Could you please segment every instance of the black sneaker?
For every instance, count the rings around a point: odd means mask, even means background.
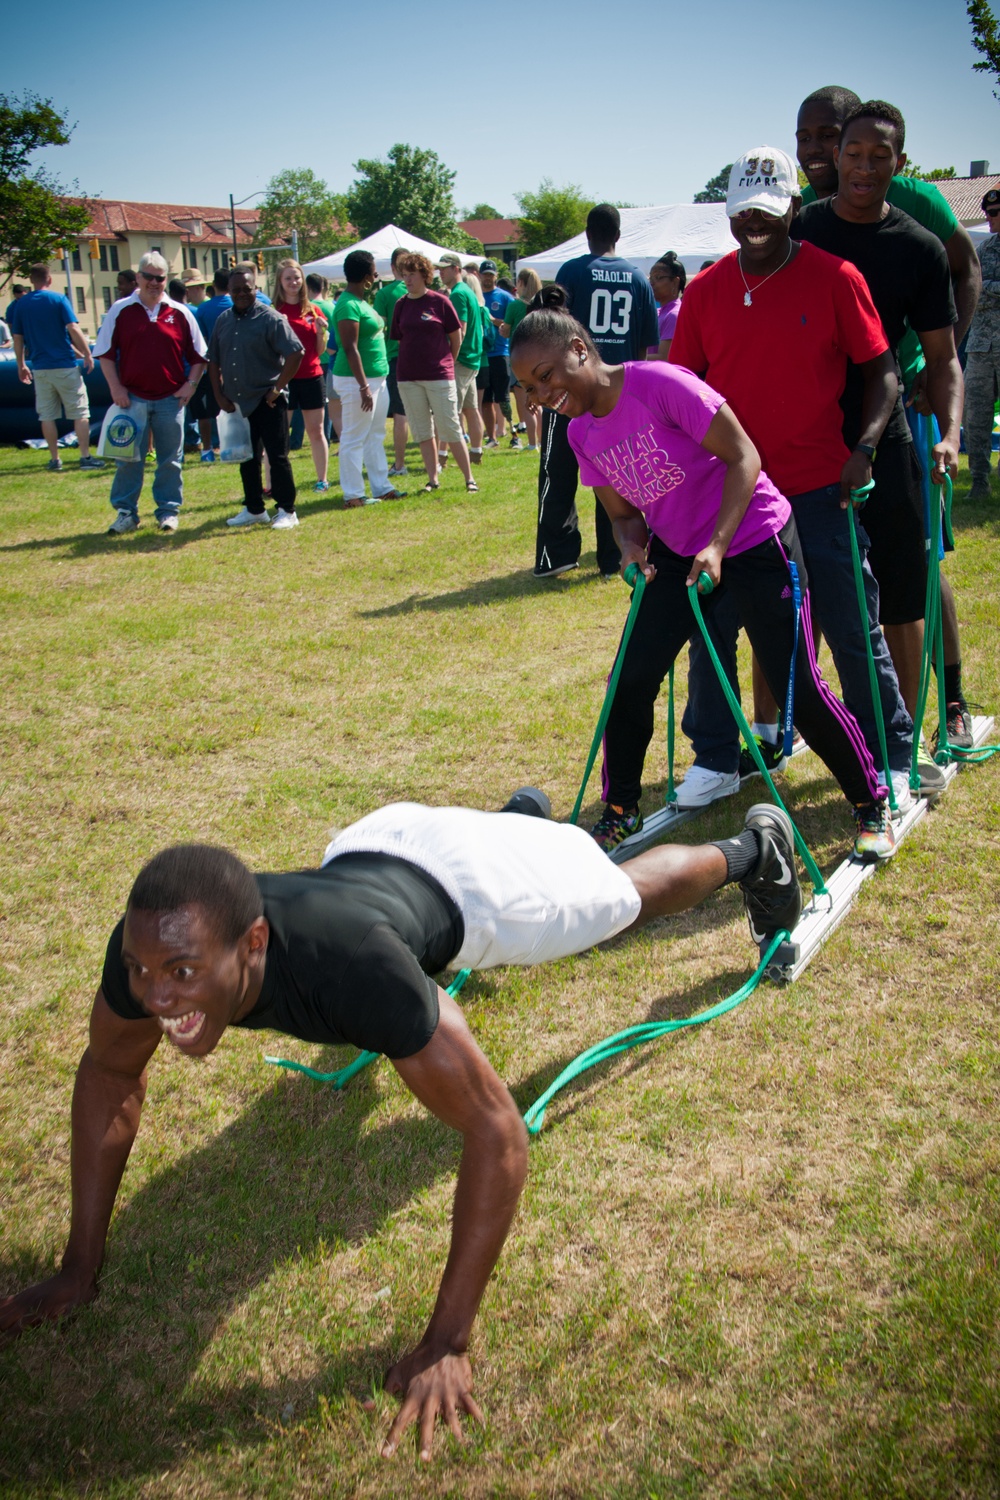
[[[759,736],[754,737],[766,768],[772,774],[782,771],[787,766],[787,759],[783,752],[783,745],[781,741],[773,745]],[[739,775],[741,779],[760,774],[759,768],[749,749],[745,747],[741,749],[739,764]]]
[[[591,830],[591,835],[603,850],[609,853],[630,836],[640,831],[643,825],[643,820],[637,808],[627,811],[618,805],[607,803],[602,816]]]
[[[551,819],[551,805],[548,796],[542,791],[534,787],[526,786],[518,789],[508,800],[500,811],[506,813],[514,813],[546,819]]]
[[[801,914],[802,896],[795,868],[794,833],[789,816],[779,807],[767,803],[753,805],[746,814],[744,826],[756,832],[760,845],[760,859],[752,872],[739,882],[742,891],[752,939],[758,946],[768,942],[781,930],[793,932]]]

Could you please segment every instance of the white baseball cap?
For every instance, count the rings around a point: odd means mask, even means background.
[[[800,195],[797,172],[791,158],[782,150],[765,145],[748,151],[737,160],[731,169],[726,202],[726,213],[731,218],[740,212],[757,209],[779,217],[785,214],[794,196]]]

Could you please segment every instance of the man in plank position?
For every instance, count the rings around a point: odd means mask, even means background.
[[[437,1117],[463,1134],[463,1148],[455,1196],[451,1247],[432,1317],[419,1344],[389,1369],[385,1386],[403,1400],[381,1451],[388,1458],[410,1422],[419,1421],[421,1458],[429,1458],[437,1415],[460,1437],[458,1412],[482,1419],[474,1398],[467,1348],[474,1317],[512,1220],[526,1171],[526,1134],[513,1099],[474,1040],[456,1003],[430,978],[446,968],[541,962],[573,954],[654,919],[689,909],[725,883],[739,882],[756,942],[795,925],[801,908],[791,824],[781,809],[762,804],[749,809],[741,835],[701,847],[661,846],[616,867],[581,828],[547,821],[547,798],[525,788],[499,813],[395,803],[363,818],[332,840],[319,870],[254,876],[233,854],[207,845],[182,845],[161,851],[141,870],[108,946],[72,1101],[72,1224],[60,1271],[45,1282],[0,1301],[0,1331],[10,1334],[66,1315],[95,1298],[114,1201],[138,1127],[146,1086],[146,1066],[164,1034],[188,1058],[211,1054],[228,1025],[277,1031],[319,1044],[344,1043],[387,1054],[406,1085]]]

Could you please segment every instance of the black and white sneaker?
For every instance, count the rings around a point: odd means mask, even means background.
[[[760,859],[752,871],[739,882],[753,940],[758,946],[768,942],[781,930],[793,932],[801,914],[802,896],[795,868],[794,833],[790,819],[783,809],[769,803],[753,805],[746,814],[744,826],[756,833],[760,846]]]

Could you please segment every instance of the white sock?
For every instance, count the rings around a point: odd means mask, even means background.
[[[483,451],[481,447],[472,447],[470,450],[471,453],[481,455]]]
[[[779,736],[778,725],[774,723],[762,723],[755,721],[752,726],[752,733],[770,745],[774,746],[778,744]]]

